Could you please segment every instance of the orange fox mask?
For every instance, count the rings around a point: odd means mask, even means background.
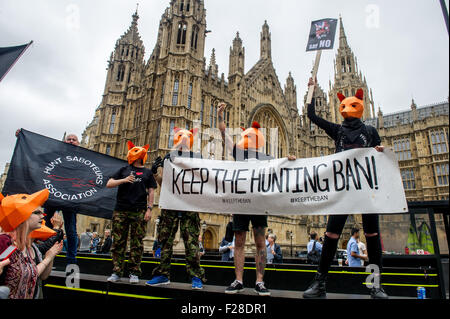
[[[358,89],[355,96],[346,98],[343,94],[339,93],[337,95],[341,103],[339,110],[341,114],[345,119],[352,118],[356,118],[361,119],[364,111],[364,102],[363,100],[364,96],[364,92],[362,89]]]
[[[188,130],[175,127],[174,130],[174,147],[175,149],[182,148],[186,148],[190,150],[192,149],[194,142],[194,138],[197,134],[198,133],[198,129]]]
[[[138,147],[134,145],[131,141],[128,141],[128,153],[127,158],[130,165],[134,163],[137,159],[142,159],[143,163],[144,165],[146,161],[148,156],[149,145],[145,145],[144,147]]]
[[[241,134],[241,140],[237,143],[237,147],[240,149],[245,150],[250,149],[257,150],[264,146],[265,144],[265,138],[262,132],[261,132],[259,123],[255,122],[253,122],[251,128],[247,129],[241,128],[243,131]]]
[[[0,194],[0,227],[6,232],[10,232],[17,228],[21,224],[29,218],[35,209],[43,205],[49,197],[49,190],[45,189],[30,195],[26,194],[18,194],[5,197]]]
[[[29,236],[31,238],[40,240],[44,241],[53,236],[56,235],[56,232],[45,225],[45,221],[42,221],[42,223],[41,228],[35,230],[30,233]]]

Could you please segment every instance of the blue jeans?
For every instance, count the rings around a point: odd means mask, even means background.
[[[78,243],[78,239],[76,225],[76,213],[68,212],[63,212],[63,216],[65,232],[67,237],[67,247],[66,258],[67,264],[75,264],[77,263],[76,259]],[[57,209],[47,208],[45,211],[47,215],[45,218],[47,226],[53,228],[53,226],[50,221],[54,214]]]
[[[77,253],[78,239],[76,225],[76,213],[68,212],[63,212],[64,225],[65,229],[67,238],[67,252],[66,254],[67,264],[77,264],[76,257]]]

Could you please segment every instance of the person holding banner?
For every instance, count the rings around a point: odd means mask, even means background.
[[[130,140],[127,145],[129,150],[127,157],[129,165],[121,168],[111,177],[107,184],[108,189],[118,187],[116,206],[113,214],[112,223],[112,249],[113,273],[107,280],[110,282],[118,282],[123,274],[124,269],[128,235],[130,232],[130,252],[129,263],[130,277],[129,282],[132,284],[138,284],[141,273],[141,262],[144,250],[143,240],[145,236],[147,224],[151,217],[154,197],[154,190],[158,187],[151,171],[144,166],[147,159],[149,146],[139,147],[134,146]]]
[[[235,233],[235,242],[234,259],[236,280],[226,289],[225,293],[230,294],[235,294],[244,290],[243,279],[245,256],[244,247],[245,249],[246,234],[249,230],[249,225],[251,221],[255,240],[256,250],[255,262],[256,264],[256,277],[255,292],[262,296],[270,296],[270,291],[265,287],[264,278],[265,267],[267,262],[267,250],[265,242],[265,236],[267,225],[267,216],[261,215],[245,215],[233,214],[233,230]],[[263,160],[270,160],[274,158],[259,151],[265,144],[265,138],[260,129],[260,125],[256,122],[253,122],[252,127],[244,131],[241,135],[241,139],[237,144],[233,144],[231,137],[226,132],[226,127],[223,115],[226,107],[226,103],[219,103],[218,108],[219,129],[220,129],[225,146],[228,153],[233,156],[236,161],[246,161],[250,159]],[[296,160],[295,156],[289,156],[289,160]]]
[[[67,265],[77,263],[76,259],[78,242],[77,227],[77,212],[74,210],[64,209],[62,212],[63,215],[65,231],[67,236],[67,246],[66,261]],[[44,205],[44,209],[46,213],[45,220],[47,225],[53,229],[52,218],[55,212],[59,210],[57,207],[49,206],[48,203]],[[79,140],[76,134],[69,134],[64,137],[64,142],[76,146],[80,146]],[[21,131],[19,128],[14,135],[18,138]]]
[[[380,152],[384,152],[384,147],[380,146],[381,140],[375,128],[364,124],[361,120],[364,109],[364,104],[363,99],[364,93],[362,89],[359,89],[354,97],[346,97],[338,92],[338,97],[341,102],[339,111],[344,118],[342,125],[329,122],[319,117],[315,113],[315,98],[308,106],[308,118],[315,124],[326,132],[335,142],[337,153],[352,149],[373,147]],[[319,266],[313,282],[303,294],[303,298],[315,298],[326,297],[326,283],[328,271],[336,252],[339,239],[347,219],[348,215],[331,215],[328,220]],[[370,264],[374,264],[378,266],[380,270],[377,275],[381,275],[382,259],[382,253],[380,236],[379,219],[378,214],[362,214],[364,232],[367,240],[367,247]],[[374,286],[371,290],[371,297],[375,299],[386,299],[388,296],[379,284],[379,288]],[[315,89],[317,81],[311,78],[308,85],[311,89]]]
[[[180,211],[170,210],[161,210],[159,229],[159,239],[161,243],[161,260],[160,265],[153,270],[152,279],[145,283],[149,286],[158,286],[170,284],[170,270],[174,239],[179,227],[185,245],[186,267],[187,272],[192,281],[192,289],[198,290],[203,289],[203,282],[206,282],[204,269],[200,265],[199,245],[200,225],[200,218],[197,212]],[[201,154],[192,152],[194,137],[197,133],[197,129],[188,131],[182,129],[174,128],[174,150],[166,155],[163,161],[160,157],[155,160],[152,169],[153,173],[157,174],[156,179],[160,186],[162,185],[163,173],[162,169],[158,172],[159,167],[164,167],[164,162],[178,157],[187,158],[201,158]]]

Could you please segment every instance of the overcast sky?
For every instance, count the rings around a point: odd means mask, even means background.
[[[249,70],[259,59],[260,34],[264,19],[268,21],[272,35],[272,56],[278,77],[283,87],[290,70],[297,86],[298,101],[302,103],[315,54],[305,51],[311,21],[323,18],[338,18],[341,13],[349,44],[358,59],[359,67],[373,91],[376,107],[380,106],[384,114],[409,109],[412,96],[419,106],[447,100],[449,93],[449,40],[440,5],[438,0],[382,0],[378,1],[350,0],[205,0],[208,30],[205,55],[208,63],[212,48],[216,48],[216,57],[220,73],[228,74],[229,48],[238,30],[246,50],[245,70]],[[137,0],[39,0],[1,0],[0,5],[0,47],[20,45],[33,40],[33,44],[0,84],[0,135],[0,171],[10,161],[15,143],[14,131],[18,128],[24,128],[59,140],[67,130],[80,136],[100,102],[105,82],[107,62],[117,40],[130,26]],[[161,14],[169,4],[169,0],[140,0],[138,29],[146,46],[146,60],[154,49]],[[334,77],[333,62],[338,44],[337,40],[334,51],[324,51],[318,77],[321,86],[328,92],[328,81]]]

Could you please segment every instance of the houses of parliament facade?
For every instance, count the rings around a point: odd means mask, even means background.
[[[118,158],[126,159],[128,139],[137,145],[150,144],[148,165],[159,156],[163,157],[173,148],[173,128],[200,128],[194,148],[202,152],[203,158],[228,159],[221,150],[222,140],[218,131],[217,104],[224,101],[227,105],[225,120],[228,128],[249,127],[254,120],[266,129],[267,141],[263,151],[277,158],[295,155],[299,158],[326,156],[334,153],[334,142],[320,129],[311,123],[306,115],[305,103],[306,94],[298,104],[297,89],[290,73],[284,84],[279,81],[272,59],[271,34],[267,21],[263,24],[260,36],[260,60],[245,73],[245,53],[244,42],[237,33],[230,46],[228,75],[219,74],[214,49],[207,63],[205,56],[205,44],[207,32],[206,12],[203,0],[171,0],[160,21],[157,40],[149,59],[144,61],[145,48],[138,30],[138,13],[133,14],[130,27],[117,41],[109,59],[102,101],[95,111],[93,119],[82,134],[82,146]],[[335,59],[334,82],[330,81],[327,94],[320,86],[315,93],[316,112],[319,116],[336,123],[341,122],[337,92],[351,97],[359,87],[364,89],[365,111],[362,120],[378,129],[383,145],[390,147],[397,153],[406,196],[409,201],[422,201],[448,199],[449,169],[448,159],[449,135],[448,117],[449,101],[419,108],[412,100],[411,107],[405,111],[386,115],[375,109],[372,91],[358,66],[357,59],[349,45],[342,20],[339,20],[339,45]],[[311,230],[323,237],[327,216],[271,216],[268,231],[277,234],[277,241],[286,253],[305,249]],[[406,240],[410,217],[397,215],[380,217],[385,250],[402,252]],[[205,248],[217,251],[230,215],[200,213]],[[82,232],[89,228],[102,234],[111,222],[78,214],[78,231]],[[145,241],[145,251],[150,251],[157,233],[159,211],[157,194]],[[350,228],[355,224],[361,225],[360,216],[350,216],[339,245],[343,248],[350,236]],[[184,247],[178,233],[174,250],[183,253]],[[247,252],[251,253],[253,239],[251,233],[247,240]],[[442,252],[447,247],[442,240]]]

